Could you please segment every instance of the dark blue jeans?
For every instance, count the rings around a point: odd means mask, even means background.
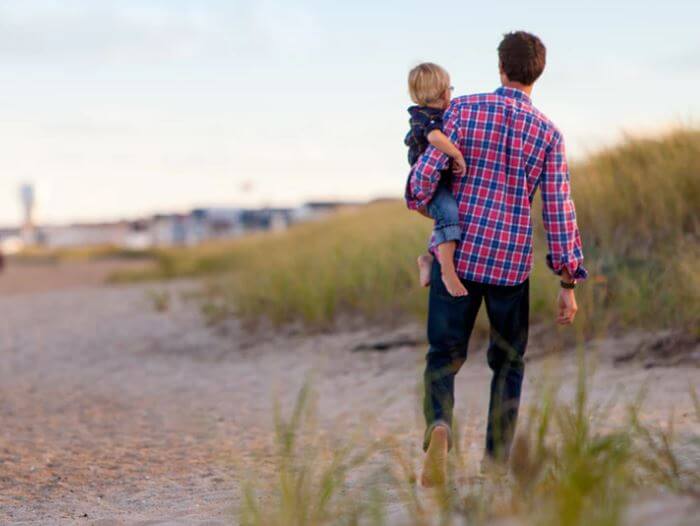
[[[427,426],[423,448],[427,449],[432,431],[436,425],[444,425],[448,428],[450,444],[454,401],[454,378],[466,360],[469,339],[483,299],[485,303],[490,324],[490,341],[487,358],[493,374],[492,378],[486,440],[486,454],[498,460],[505,460],[508,456],[517,419],[524,369],[524,355],[527,343],[529,319],[529,280],[515,286],[497,286],[462,280],[470,295],[462,297],[451,296],[442,282],[439,263],[435,260],[432,270],[429,301],[428,330],[429,350],[426,357],[424,411]]]

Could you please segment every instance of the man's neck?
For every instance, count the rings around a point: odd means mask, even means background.
[[[516,89],[525,93],[526,95],[531,96],[533,85],[525,85],[521,83],[513,81],[502,82],[503,87],[511,88]]]

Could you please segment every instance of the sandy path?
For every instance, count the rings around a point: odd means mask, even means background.
[[[0,274],[0,297],[11,295],[95,286],[101,285],[110,274],[116,270],[139,269],[150,264],[146,261],[133,260],[135,261],[108,259],[80,262],[42,261],[38,260],[21,264],[9,257],[6,267]]]
[[[358,427],[369,417],[378,418],[373,430],[377,435],[390,432],[419,458],[421,428],[418,388],[424,348],[405,347],[383,353],[350,352],[356,344],[384,336],[381,329],[308,337],[264,334],[254,338],[234,326],[224,332],[204,326],[195,303],[182,297],[194,284],[71,288],[0,296],[0,524],[140,524],[233,524],[242,480],[266,476],[272,466],[252,464],[252,455],[267,448],[271,419],[271,405],[275,396],[289,403],[309,371],[314,371],[321,427]],[[613,367],[607,354],[617,343],[605,342],[588,354],[599,356],[594,395],[606,400],[618,386],[629,399],[644,385],[653,385],[647,400],[648,418],[663,420],[673,409],[681,434],[699,434],[687,390],[689,384],[699,385],[700,370],[693,367],[644,369],[635,364]],[[476,351],[458,377],[458,408],[467,447],[476,459],[481,449],[489,377],[484,354]],[[569,379],[563,389],[570,394],[574,383],[574,360],[569,354],[552,362],[538,360],[528,365],[525,404],[548,370]],[[171,291],[168,311],[157,313],[148,291]],[[414,334],[415,326],[400,330]]]

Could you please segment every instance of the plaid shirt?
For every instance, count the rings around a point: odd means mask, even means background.
[[[537,187],[541,187],[543,220],[549,249],[546,262],[555,273],[560,274],[565,267],[574,278],[583,279],[588,275],[582,265],[583,258],[574,205],[570,195],[570,186],[563,137],[556,127],[534,107],[526,94],[516,89],[501,87],[493,93],[466,96],[454,99],[445,115],[443,131],[464,155],[468,169],[465,177],[453,177],[452,190],[458,202],[463,234],[455,255],[457,274],[464,279],[496,285],[516,285],[526,280],[532,268],[532,241],[531,204]],[[408,208],[423,209],[431,199],[440,179],[440,172],[448,163],[449,157],[431,146],[412,168],[406,198]]]

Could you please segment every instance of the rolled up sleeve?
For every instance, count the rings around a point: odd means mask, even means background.
[[[440,172],[449,165],[450,157],[433,146],[429,146],[424,153],[413,166],[411,170],[405,192],[405,198],[408,208],[414,210],[424,209],[433,197],[440,180]],[[459,108],[453,103],[445,114],[443,132],[459,149],[460,130],[459,123]]]
[[[545,162],[541,178],[542,211],[544,228],[546,232],[549,251],[547,255],[547,264],[557,276],[566,268],[569,274],[576,279],[583,279],[587,278],[587,272],[583,266],[583,256],[582,245],[577,223],[574,203],[571,197],[570,186],[570,177],[566,158],[564,141],[561,134],[557,133],[546,153]]]

